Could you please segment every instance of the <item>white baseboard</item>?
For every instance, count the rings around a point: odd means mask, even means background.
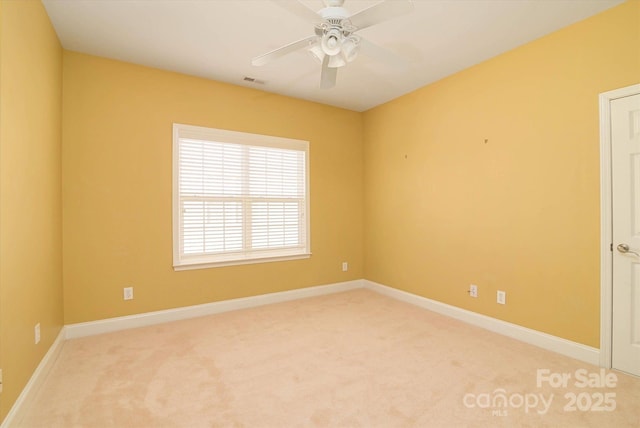
[[[61,352],[65,337],[65,327],[62,328],[55,340],[35,370],[27,383],[18,397],[0,426],[2,428],[19,427],[25,411],[28,407],[53,366],[60,352]]]
[[[128,329],[181,320],[270,304],[317,296],[335,293],[364,287],[363,280],[354,280],[329,285],[317,286],[293,290],[235,299],[179,308],[87,322],[67,325],[65,329],[67,339],[76,338]]]
[[[367,280],[363,280],[364,287],[389,297],[415,305],[449,317],[457,319],[462,321],[523,342],[585,362],[595,365],[600,365],[600,350],[595,348],[538,331],[480,314],[453,306]]]

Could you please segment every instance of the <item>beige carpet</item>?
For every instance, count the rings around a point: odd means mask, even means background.
[[[19,426],[30,427],[367,427],[546,426],[597,427],[640,427],[640,379],[614,372],[615,387],[600,386],[600,369],[391,299],[364,289],[115,333],[67,341],[55,366]],[[539,368],[552,378],[569,375],[567,386],[552,388],[546,380],[539,388],[536,383]],[[583,375],[592,375],[595,383],[579,388]]]

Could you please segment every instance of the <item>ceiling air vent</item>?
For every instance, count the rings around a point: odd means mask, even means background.
[[[257,84],[265,84],[265,81],[260,80],[252,77],[246,76],[243,79],[244,81]]]

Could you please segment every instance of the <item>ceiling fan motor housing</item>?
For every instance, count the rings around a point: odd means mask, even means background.
[[[323,4],[324,3],[326,7],[342,7],[344,3],[344,0],[323,0]]]
[[[332,24],[336,23],[340,23],[344,20],[348,19],[350,15],[348,11],[341,7],[327,7],[322,9],[318,12],[322,19]]]

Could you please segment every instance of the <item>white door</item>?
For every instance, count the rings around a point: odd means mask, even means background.
[[[613,230],[613,272],[612,367],[616,369],[640,376],[640,94],[610,100],[611,121]]]

